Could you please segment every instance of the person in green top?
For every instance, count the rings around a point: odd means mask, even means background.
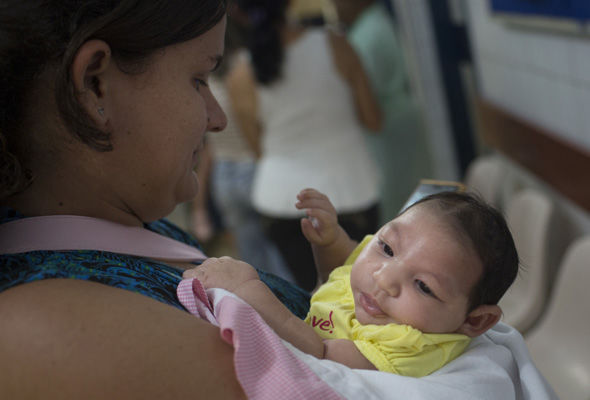
[[[397,216],[402,206],[413,190],[420,179],[431,176],[431,158],[425,128],[420,109],[410,90],[403,49],[398,37],[394,21],[380,1],[374,0],[333,0],[341,25],[346,29],[347,37],[359,56],[379,105],[383,120],[382,128],[379,133],[367,132],[366,138],[381,173],[380,196],[380,223],[383,224]]]

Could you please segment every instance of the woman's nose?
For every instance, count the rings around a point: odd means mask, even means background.
[[[211,93],[209,103],[207,110],[208,121],[207,127],[208,131],[214,132],[218,132],[222,131],[226,128],[227,124],[227,118],[225,113],[215,98]]]
[[[390,296],[395,297],[399,296],[400,292],[400,286],[397,275],[392,266],[383,266],[373,273],[373,276],[378,287],[385,292]]]

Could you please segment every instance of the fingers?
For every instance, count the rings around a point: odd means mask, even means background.
[[[247,281],[259,278],[256,270],[250,265],[242,261],[236,260],[230,257],[223,257],[217,258],[213,257],[206,260],[198,267],[186,271],[182,274],[185,279],[196,278],[202,283],[205,288],[220,288],[232,291]]]
[[[200,271],[198,268],[193,268],[183,272],[183,275],[182,275],[184,279],[198,278]]]
[[[207,271],[216,269],[220,267],[224,262],[231,261],[238,261],[233,259],[230,257],[223,257],[219,258],[215,257],[211,257],[202,262],[202,264],[194,268],[187,270],[183,272],[183,278],[187,279],[190,278],[197,278],[201,279],[205,276]]]
[[[314,189],[303,189],[297,196],[297,201],[295,205],[297,209],[311,209],[316,208],[320,209],[336,214],[336,211],[334,207],[327,196],[320,192]]]
[[[331,213],[331,212],[315,208],[317,209],[306,209],[307,220],[308,220],[313,228],[320,233],[333,225],[337,224],[337,220],[336,215]]]
[[[302,232],[308,241],[313,244],[322,246],[331,243],[334,239],[336,235],[336,229],[338,226],[337,213],[334,207],[326,195],[314,189],[308,188],[301,191],[297,196],[296,208],[305,210],[307,217],[301,220],[301,226]]]
[[[323,199],[327,201],[329,201],[327,196],[324,194],[320,192],[315,189],[309,188],[300,191],[296,198],[300,201],[302,201],[316,199]]]
[[[310,243],[316,243],[320,242],[321,238],[317,230],[313,225],[313,224],[310,219],[305,218],[301,218],[301,229],[303,234]]]

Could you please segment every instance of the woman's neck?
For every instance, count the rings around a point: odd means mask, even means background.
[[[131,226],[142,226],[143,222],[123,203],[106,197],[103,189],[99,191],[99,187],[88,184],[88,180],[84,181],[72,175],[56,173],[36,176],[33,182],[26,190],[3,201],[1,205],[11,207],[26,216],[59,215],[75,215],[99,218]]]

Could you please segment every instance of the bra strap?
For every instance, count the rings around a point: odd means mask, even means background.
[[[191,246],[140,227],[135,227],[118,224],[110,221],[89,217],[69,215],[57,215],[25,218],[0,224],[0,254],[12,254],[43,250],[67,251],[72,250],[96,250],[171,261],[186,262],[202,261],[207,258],[203,252]]]

